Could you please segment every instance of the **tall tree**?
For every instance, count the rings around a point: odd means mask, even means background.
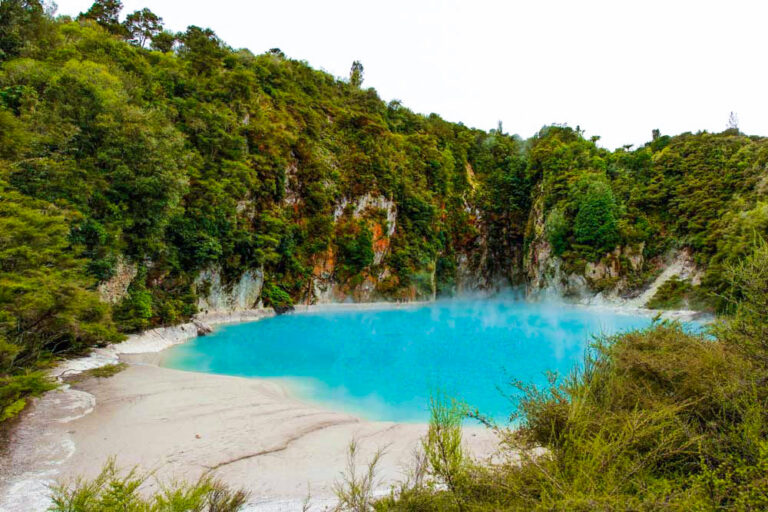
[[[160,51],[166,53],[172,51],[177,41],[177,36],[169,31],[164,30],[152,36],[150,47],[154,50]]]
[[[86,12],[80,14],[79,19],[90,19],[95,21],[113,34],[124,36],[126,33],[125,27],[119,22],[119,16],[123,6],[121,0],[96,0]]]
[[[601,253],[609,251],[615,247],[619,240],[616,200],[609,185],[602,180],[586,181],[586,186],[582,185],[578,201],[578,208],[574,224],[574,235],[578,243],[588,245]]]
[[[727,127],[728,128],[726,129],[739,131],[739,122],[738,117],[736,113],[732,111],[731,113],[730,111]]]
[[[350,84],[356,87],[360,87],[363,82],[363,73],[364,69],[362,63],[356,60],[352,64],[350,72]]]
[[[190,26],[184,34],[179,37],[182,44],[179,50],[179,54],[190,63],[191,68],[198,74],[208,74],[218,67],[227,52],[225,47],[220,40],[212,30],[208,28],[204,29],[196,26]]]
[[[124,25],[129,35],[131,43],[143,48],[147,42],[155,39],[155,37],[163,31],[163,20],[147,8],[136,11],[128,15]]]

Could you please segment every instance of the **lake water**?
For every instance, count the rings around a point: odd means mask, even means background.
[[[652,320],[648,316],[623,314],[606,309],[506,300],[438,301],[425,305],[391,307],[382,309],[318,311],[285,315],[254,322],[219,327],[213,334],[173,347],[164,353],[163,365],[171,368],[228,375],[289,379],[299,396],[375,420],[400,421],[427,421],[429,396],[437,391],[464,401],[484,414],[503,421],[515,407],[503,392],[510,392],[510,379],[546,386],[548,370],[566,374],[579,364],[593,335],[614,333],[650,325]]]

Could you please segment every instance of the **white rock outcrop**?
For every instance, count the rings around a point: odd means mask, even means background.
[[[263,285],[263,273],[261,269],[245,271],[238,280],[228,284],[223,282],[221,269],[217,267],[212,267],[201,272],[195,281],[198,291],[198,311],[204,314],[218,314],[250,310],[257,307],[259,302]]]

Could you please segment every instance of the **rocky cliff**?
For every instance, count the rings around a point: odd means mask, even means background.
[[[533,299],[549,296],[568,299],[585,304],[616,304],[645,308],[661,287],[670,280],[679,279],[688,281],[695,286],[700,285],[703,272],[702,268],[695,263],[692,253],[688,248],[672,249],[661,255],[646,259],[644,242],[618,246],[593,261],[586,261],[578,258],[566,259],[555,254],[551,244],[547,239],[545,213],[541,206],[541,201],[536,201],[529,220],[529,231],[531,238],[523,263],[527,281],[527,295]]]
[[[247,270],[238,278],[226,283],[222,279],[222,271],[220,267],[212,267],[201,272],[194,281],[197,291],[198,301],[197,306],[200,313],[209,314],[214,314],[244,311],[260,307],[260,300],[263,284],[263,272],[259,270]]]

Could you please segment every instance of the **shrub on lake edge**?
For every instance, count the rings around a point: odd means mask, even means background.
[[[241,510],[247,501],[248,493],[242,490],[233,490],[209,474],[205,474],[194,483],[174,482],[167,484],[158,481],[160,490],[154,493],[142,493],[142,486],[154,475],[150,472],[141,472],[135,467],[127,471],[119,469],[113,457],[106,462],[98,476],[91,480],[79,479],[69,484],[59,484],[52,487],[52,505],[49,512],[235,512]]]

